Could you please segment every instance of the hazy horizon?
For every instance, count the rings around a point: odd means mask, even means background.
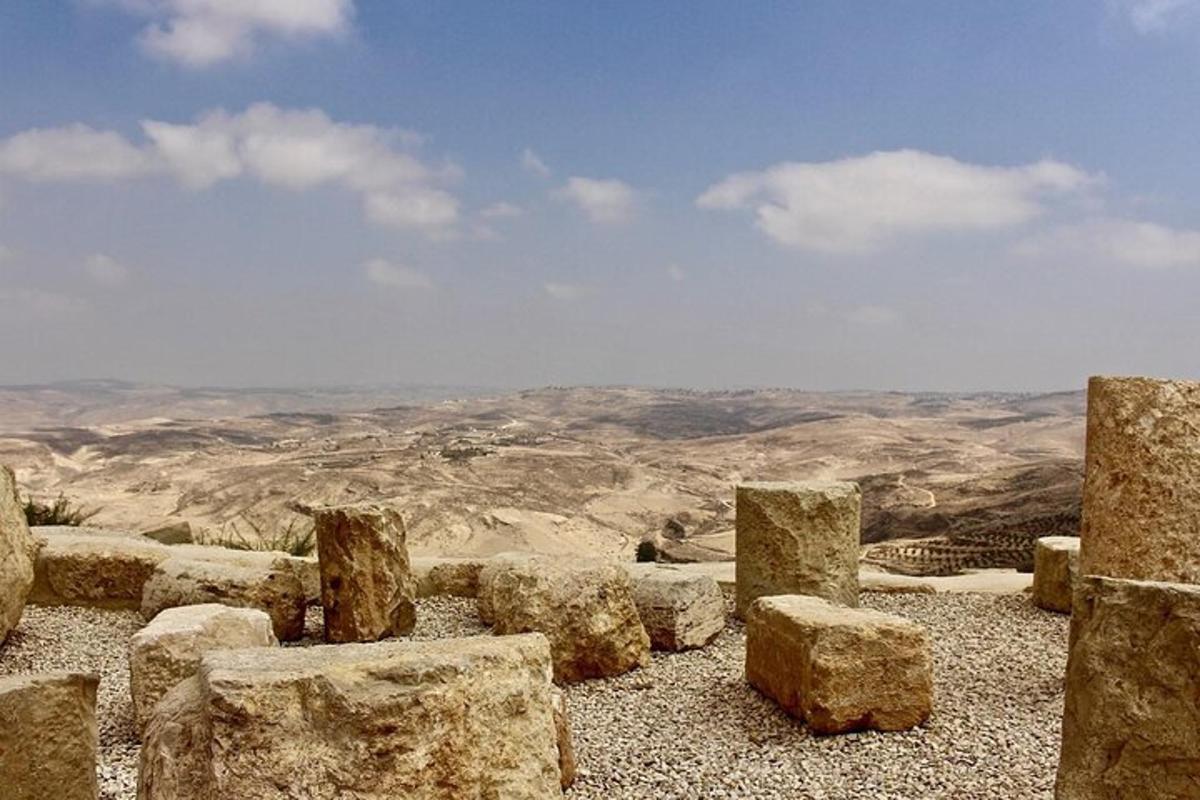
[[[190,388],[478,387],[496,391],[552,386],[974,392],[1078,391],[1091,373],[1200,377],[1187,343],[1200,340],[1200,164],[1194,156],[1200,106],[1188,98],[1200,70],[1200,0],[886,4],[831,1],[746,7],[721,3],[494,4],[317,0],[229,3],[187,0],[79,0],[60,3],[9,3],[0,10],[0,206],[0,386],[39,384],[97,375]]]

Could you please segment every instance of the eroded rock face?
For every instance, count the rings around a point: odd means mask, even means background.
[[[0,677],[0,795],[7,800],[95,800],[99,794],[96,770],[98,732],[95,709],[99,677],[93,674],[49,673],[43,674]]]
[[[629,568],[634,587],[634,596],[639,615],[650,638],[653,650],[680,651],[702,647],[712,641],[725,627],[725,601],[719,586],[711,577],[651,564],[639,564]]]
[[[1086,470],[1082,512],[1080,566],[1082,574],[1146,580],[1200,583],[1200,383],[1139,378],[1094,377],[1089,380],[1085,466]]]
[[[649,663],[650,640],[639,616],[629,575],[624,567],[615,563],[582,561],[566,563],[538,559],[511,564],[498,571],[491,583],[491,600],[495,633],[500,635],[539,632],[548,636],[553,659],[555,681],[574,682],[589,678],[618,675]]]
[[[839,607],[819,598],[798,595],[762,597],[751,606],[747,622],[746,678],[750,684],[778,703],[786,712],[803,720],[815,733],[832,734],[868,729],[892,731],[915,727],[930,717],[933,699],[932,659],[929,641],[923,627],[901,617],[872,610]]]
[[[480,619],[485,624],[490,625],[494,624],[493,591],[496,577],[514,565],[535,562],[544,562],[548,563],[552,560],[530,553],[514,552],[505,552],[494,555],[485,562],[481,568],[478,579],[477,608]]]
[[[1200,796],[1200,644],[1200,586],[1084,576],[1078,579],[1072,613],[1061,755],[1056,787],[1056,800],[1109,800],[1113,798],[1179,800]]]
[[[438,557],[411,557],[410,562],[411,569],[417,584],[417,597],[449,596],[468,598],[477,598],[479,594],[479,584],[480,574],[487,562],[483,559]]]
[[[18,625],[28,596],[33,585],[35,544],[27,525],[24,512],[18,496],[14,474],[7,466],[0,466],[0,645],[4,642],[10,632]]]
[[[337,506],[314,511],[321,578],[326,640],[330,642],[365,642],[411,633],[416,621],[416,583],[410,571],[404,524],[398,512],[389,508],[374,506]]]
[[[234,608],[218,604],[203,604],[165,609],[131,638],[129,650],[130,683],[135,722],[139,730],[144,728],[157,702],[175,685],[196,673],[203,653],[215,650],[273,646],[279,643],[273,632],[270,616],[258,609]]]
[[[1043,537],[1036,541],[1034,556],[1033,598],[1035,605],[1046,610],[1069,614],[1071,610],[1073,590],[1078,573],[1078,560],[1081,540],[1077,537]]]
[[[736,492],[736,614],[743,618],[753,601],[762,596],[794,594],[812,595],[846,606],[858,605],[858,555],[860,532],[861,491],[854,483],[814,481],[785,483],[763,482],[740,484]]]
[[[31,602],[42,605],[63,605],[118,609],[140,609],[144,587],[159,564],[171,556],[171,549],[154,541],[97,529],[62,526],[46,526],[33,528],[33,535],[39,544]]]
[[[343,800],[498,798],[528,800],[561,797],[560,743],[548,642],[540,635],[411,642],[388,642],[214,652],[205,655],[198,675],[178,685],[159,703],[146,731],[139,781],[139,800],[209,800],[213,798]]]
[[[275,636],[284,642],[303,637],[306,602],[304,588],[296,570],[268,562],[257,564],[247,561],[203,561],[185,557],[172,557],[159,564],[143,589],[141,612],[144,619],[151,620],[161,611],[168,608],[215,603],[236,607],[255,608],[262,610],[270,616]]]

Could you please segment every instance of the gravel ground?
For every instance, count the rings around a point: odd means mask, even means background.
[[[579,776],[570,798],[724,798],[808,800],[874,799],[883,800],[1004,798],[1051,799],[1058,749],[1068,619],[1036,610],[1021,596],[864,594],[863,605],[910,617],[930,628],[935,650],[935,711],[928,725],[910,732],[815,737],[743,683],[743,627],[734,621],[709,648],[684,654],[654,655],[652,667],[610,680],[588,682],[568,688]],[[133,800],[136,783],[136,746],[130,721],[125,650],[129,636],[142,625],[135,613],[29,607],[18,630],[0,650],[0,674],[67,669],[98,671],[102,676],[100,698],[102,800]],[[484,633],[470,600],[434,598],[419,601],[417,639]],[[320,609],[310,610],[308,643],[320,639]]]

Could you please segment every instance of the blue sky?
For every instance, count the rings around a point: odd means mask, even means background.
[[[0,384],[91,377],[224,385],[440,383],[510,386],[588,383],[910,389],[1072,389],[1096,371],[1197,376],[1193,344],[1200,335],[1200,101],[1200,1],[1115,0],[1111,2],[431,3],[312,0],[66,0],[0,5],[0,334],[7,343]]]

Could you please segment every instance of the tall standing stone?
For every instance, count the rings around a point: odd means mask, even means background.
[[[98,731],[96,715],[96,698],[99,679],[96,675],[63,672],[0,677],[0,796],[7,800],[96,800],[98,793],[96,766],[98,747]]]
[[[4,642],[9,632],[18,625],[33,584],[35,547],[17,492],[14,474],[7,466],[0,466],[0,645]]]
[[[1072,614],[1061,753],[1055,795],[1058,800],[1182,800],[1200,795],[1200,586],[1086,576],[1078,579]]]
[[[416,583],[411,574],[404,525],[399,513],[390,508],[363,505],[314,509],[326,640],[333,643],[374,641],[390,636],[411,633],[416,621],[415,603]]]
[[[1139,378],[1094,377],[1089,380],[1085,481],[1082,511],[1080,573],[1132,579],[1200,583],[1200,383]]]
[[[811,481],[807,482],[755,482],[738,485],[736,495],[736,614],[743,619],[754,599],[764,596],[795,594],[817,596],[842,605],[858,606],[858,553],[860,536],[861,492],[856,484],[848,482]]]

